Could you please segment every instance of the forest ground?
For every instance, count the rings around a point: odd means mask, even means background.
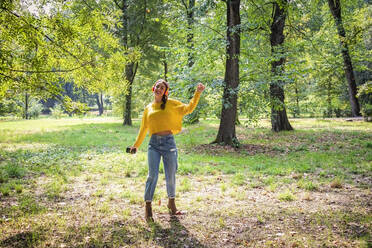
[[[188,126],[176,137],[179,154],[179,167],[177,177],[177,205],[187,214],[171,219],[166,207],[167,200],[163,168],[161,168],[153,206],[155,222],[148,225],[144,219],[143,191],[147,173],[146,153],[148,137],[136,155],[125,154],[125,147],[132,144],[138,132],[139,120],[135,121],[133,127],[123,127],[119,118],[74,118],[54,119],[48,118],[24,121],[0,121],[0,247],[371,247],[372,200],[372,124],[360,121],[347,121],[343,119],[290,119],[295,131],[274,133],[270,129],[270,124],[266,119],[253,126],[246,121],[236,128],[241,147],[237,149],[210,144],[216,136],[218,129],[218,120],[202,120],[198,125]]]

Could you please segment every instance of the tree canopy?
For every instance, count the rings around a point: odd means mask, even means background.
[[[240,1],[240,23],[231,27],[227,25],[226,7],[230,0],[187,1],[161,0],[132,1],[128,0],[112,1],[79,0],[67,2],[56,0],[51,1],[29,0],[4,0],[0,6],[0,100],[4,109],[10,98],[27,94],[38,99],[58,98],[62,103],[67,101],[63,94],[63,85],[67,82],[90,93],[100,93],[123,118],[128,111],[136,117],[141,113],[145,104],[151,100],[151,85],[159,78],[166,78],[171,84],[171,96],[187,102],[189,93],[199,81],[207,85],[207,90],[201,101],[200,116],[212,116],[221,117],[221,110],[226,101],[223,90],[226,85],[226,62],[230,57],[226,49],[230,44],[227,30],[240,38],[239,70],[239,85],[237,89],[236,122],[243,118],[250,122],[272,115],[271,109],[285,107],[288,116],[296,117],[317,116],[350,116],[354,113],[349,99],[351,94],[348,88],[348,73],[345,69],[345,51],[347,47],[357,92],[359,88],[368,93],[356,94],[362,113],[367,113],[371,105],[370,91],[363,88],[370,88],[371,74],[372,7],[370,1],[356,0],[339,0],[343,31],[342,35],[329,5],[330,1],[321,0],[305,1],[284,1],[250,0]],[[277,22],[273,9],[276,5],[283,9],[283,34],[285,38],[274,50],[270,38],[273,23]],[[284,95],[284,102],[274,102],[269,96],[274,82],[279,82]],[[283,63],[276,67],[277,74],[273,74],[273,63],[282,59]]]

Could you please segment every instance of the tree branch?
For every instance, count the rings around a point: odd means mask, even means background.
[[[140,36],[143,32],[144,26],[145,26],[146,18],[146,11],[147,1],[145,0],[144,9],[143,15],[141,29],[140,27],[140,32],[137,33],[137,42],[135,43],[139,44],[140,42]]]
[[[117,0],[114,0],[115,5],[121,10],[123,9],[123,6],[120,6],[120,5]]]
[[[91,7],[86,1],[87,0],[83,0],[83,3],[92,11],[95,9]]]
[[[86,63],[79,66],[71,69],[67,69],[51,70],[39,71],[21,70],[17,70],[9,68],[2,68],[2,69],[14,72],[34,73],[38,74],[47,73],[65,72],[69,72],[77,70],[83,67],[92,63],[93,62],[86,62]]]
[[[202,25],[208,28],[224,38],[226,38],[226,36],[218,31],[218,30],[215,29],[206,24],[201,23],[196,20],[193,20],[200,25]]]
[[[6,11],[8,13],[20,19],[35,30],[40,33],[48,40],[57,47],[61,49],[61,50],[69,55],[75,59],[81,66],[82,67],[88,63],[90,62],[81,62],[81,61],[77,56],[73,54],[69,51],[60,45],[37,27],[27,22],[24,18],[17,14],[5,8],[1,7],[0,8]],[[85,68],[86,72],[91,75],[97,80],[98,80],[92,72]]]
[[[188,10],[188,7],[185,1],[183,0],[182,1],[182,2],[186,10]]]
[[[314,44],[312,39],[308,37],[306,33],[299,29],[293,26],[289,25],[289,27],[293,29],[293,30],[301,35],[303,39],[304,39],[310,42],[311,45],[314,50],[329,64],[333,64],[324,56],[323,57],[323,53],[317,49],[317,48]]]
[[[249,0],[256,8],[258,10],[261,12],[261,16],[265,17],[263,18],[266,19],[265,16],[265,12],[263,10],[262,6],[256,5],[258,4],[254,1],[256,0]],[[268,2],[263,4],[264,5],[269,5],[275,3],[271,1]],[[269,21],[265,22],[264,22],[269,28],[271,25]],[[274,11],[270,12],[273,13],[273,12]]]
[[[16,78],[14,78],[10,76],[4,74],[0,72],[0,76],[4,76],[3,77],[11,79],[11,80],[19,82],[20,80]]]

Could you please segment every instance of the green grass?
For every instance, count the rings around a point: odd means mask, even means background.
[[[293,201],[297,198],[296,197],[291,191],[287,189],[286,191],[285,189],[285,191],[278,194],[278,199],[282,201]]]
[[[123,127],[119,118],[73,118],[51,119],[45,118],[38,120],[0,121],[0,234],[0,246],[8,247],[12,242],[20,247],[32,246],[37,247],[121,247],[184,247],[213,247],[229,245],[230,240],[237,246],[253,246],[262,247],[266,244],[289,247],[302,244],[312,247],[331,246],[333,241],[349,244],[353,247],[363,247],[370,239],[371,216],[366,204],[370,195],[372,171],[372,124],[363,122],[347,122],[339,120],[303,119],[290,120],[295,131],[275,133],[270,130],[270,123],[265,120],[259,122],[257,127],[237,126],[237,135],[243,147],[239,150],[207,145],[215,139],[218,129],[218,120],[204,120],[196,125],[187,126],[176,138],[179,155],[177,178],[177,205],[191,213],[177,220],[168,219],[166,203],[167,199],[164,170],[161,166],[153,207],[157,222],[150,226],[143,221],[143,194],[147,173],[147,137],[136,155],[125,154],[125,147],[132,145],[139,129],[139,120],[134,121],[134,127]],[[276,237],[277,233],[284,233],[279,239],[267,237]],[[307,226],[303,232],[298,226]],[[315,238],[308,233],[320,234]],[[236,235],[237,229],[241,235]]]
[[[307,180],[302,179],[298,181],[297,184],[299,188],[304,189],[310,191],[316,191],[318,189],[318,185],[312,181],[308,180]]]

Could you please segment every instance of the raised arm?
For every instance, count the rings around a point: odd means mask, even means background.
[[[182,110],[184,116],[185,115],[192,113],[194,109],[195,109],[198,103],[202,92],[204,91],[205,87],[202,83],[199,83],[196,88],[196,90],[193,97],[190,101],[189,104],[185,104]]]

